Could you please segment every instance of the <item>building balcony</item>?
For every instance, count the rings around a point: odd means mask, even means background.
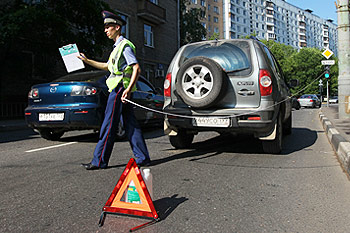
[[[299,35],[301,35],[305,36],[306,34],[306,30],[300,29],[299,30]]]
[[[298,21],[301,22],[305,22],[305,15],[298,15]]]
[[[274,3],[270,1],[266,1],[265,3],[266,7],[266,9],[273,10],[274,10]]]
[[[268,33],[268,40],[271,40],[269,39],[275,40],[276,39],[276,35],[273,33]]]
[[[139,0],[138,3],[138,5],[137,16],[153,23],[159,25],[157,24],[162,24],[166,22],[166,9],[163,8],[147,0]]]
[[[307,43],[305,42],[301,42],[299,43],[300,47],[307,47]]]
[[[306,43],[306,38],[301,37],[300,39],[299,37],[299,41],[302,43]]]

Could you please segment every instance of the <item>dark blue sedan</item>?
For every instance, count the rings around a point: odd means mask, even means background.
[[[65,132],[73,130],[85,130],[90,129],[98,132],[103,120],[106,103],[109,93],[105,81],[109,74],[104,71],[92,71],[88,72],[75,73],[64,76],[50,83],[34,85],[31,89],[28,95],[28,106],[25,110],[25,119],[28,126],[38,131],[43,138],[50,140],[58,140]],[[163,95],[156,91],[152,84],[144,78],[140,77],[136,85],[138,90],[134,92],[131,100],[141,105],[161,111],[164,100]],[[138,107],[134,107],[135,115],[139,122],[143,126],[152,124],[161,124],[164,118],[161,114],[155,113]],[[117,138],[122,138],[126,135],[121,122],[117,134]]]

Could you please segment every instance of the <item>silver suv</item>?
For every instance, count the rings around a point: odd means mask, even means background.
[[[185,148],[191,145],[194,137],[199,131],[215,131],[220,133],[251,134],[258,138],[262,141],[264,152],[269,153],[280,153],[282,148],[282,134],[291,134],[292,122],[290,92],[285,80],[281,69],[273,55],[265,45],[254,39],[235,39],[233,40],[221,40],[207,41],[189,44],[180,48],[170,64],[164,84],[164,111],[168,113],[165,119],[165,133],[169,135],[170,143],[176,148]]]

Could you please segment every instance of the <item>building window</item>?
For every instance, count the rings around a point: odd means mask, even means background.
[[[197,4],[197,0],[192,0],[193,5],[194,4]]]
[[[201,0],[201,6],[205,6],[205,0]]]
[[[118,11],[118,15],[122,17],[121,18],[127,22],[127,24],[126,25],[122,27],[122,31],[121,32],[124,37],[128,38],[129,36],[129,28],[128,17],[119,12]]]
[[[214,22],[217,23],[218,23],[218,17],[214,17]]]
[[[153,33],[153,29],[152,26],[145,24],[144,25],[144,45],[151,47],[154,47]]]
[[[157,5],[158,5],[158,0],[148,0],[151,2]]]
[[[214,7],[214,12],[218,14],[220,13],[219,10],[219,8],[215,6]]]

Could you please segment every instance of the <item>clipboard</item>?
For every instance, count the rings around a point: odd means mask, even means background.
[[[72,72],[81,69],[85,68],[83,61],[82,61],[76,56],[80,55],[79,51],[76,44],[71,44],[63,46],[59,49],[59,50],[67,70],[67,72]]]

